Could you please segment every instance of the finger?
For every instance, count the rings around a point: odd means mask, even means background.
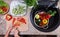
[[[18,30],[15,30],[14,36],[17,37],[19,37],[18,32]]]
[[[8,37],[8,36],[12,29],[13,28],[9,27],[4,37]]]

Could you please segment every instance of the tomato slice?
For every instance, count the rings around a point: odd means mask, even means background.
[[[19,18],[21,17],[17,18],[17,20],[21,22],[26,24],[26,20],[23,18]]]
[[[6,20],[10,21],[12,18],[12,16],[8,14],[6,16]]]

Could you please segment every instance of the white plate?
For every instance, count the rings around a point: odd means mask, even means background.
[[[18,1],[12,1],[10,5],[10,9],[9,13],[13,16],[22,16],[26,14],[26,8],[26,4],[22,3]],[[14,9],[12,8],[16,8],[18,5],[23,6],[25,6],[24,8],[25,10],[23,14],[21,14],[15,15],[12,10]]]

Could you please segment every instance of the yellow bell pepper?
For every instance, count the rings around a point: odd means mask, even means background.
[[[42,20],[43,24],[47,24],[48,22],[48,20],[46,19],[44,19]]]

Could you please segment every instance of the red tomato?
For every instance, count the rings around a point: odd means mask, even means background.
[[[50,19],[51,18],[50,14],[47,14],[45,17],[45,19]]]
[[[8,14],[6,16],[6,20],[10,21],[12,18],[12,16]]]
[[[39,15],[42,17],[39,19],[43,19],[41,20],[46,19],[50,19],[51,15],[50,17],[50,14],[44,13]]]
[[[39,26],[40,24],[40,26],[44,26],[43,22],[40,22]]]
[[[5,13],[8,9],[7,7],[2,7],[2,9]]]
[[[17,18],[17,20],[21,22],[26,24],[26,22],[24,18]]]
[[[45,19],[46,14],[44,13],[39,15],[42,17],[39,19]]]

